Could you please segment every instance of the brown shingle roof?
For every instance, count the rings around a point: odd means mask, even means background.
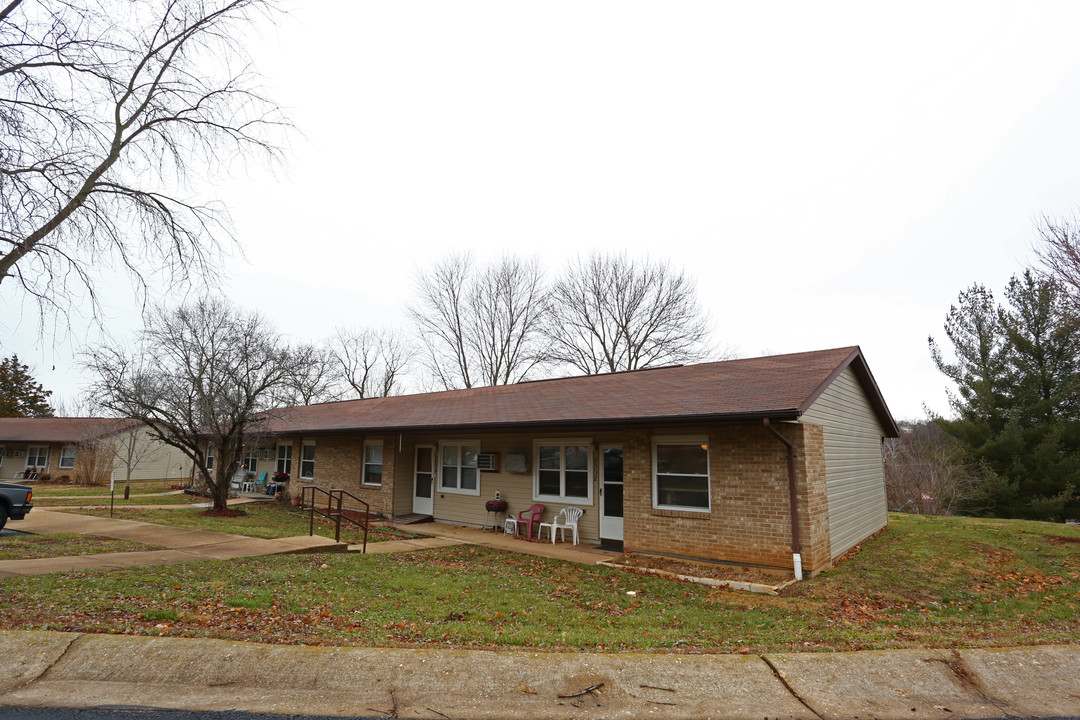
[[[896,435],[896,426],[858,347],[848,347],[829,350],[683,366],[529,382],[521,384],[348,401],[293,408],[272,423],[271,431],[283,433],[365,431],[379,432],[430,429],[494,429],[525,426],[609,425],[646,422],[745,421],[766,418],[796,420],[844,369],[852,365],[887,432]]]
[[[80,442],[92,437],[97,437],[115,432],[135,421],[125,419],[105,418],[0,418],[0,443],[8,442],[49,443]]]

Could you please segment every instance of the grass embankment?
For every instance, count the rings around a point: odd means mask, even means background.
[[[0,540],[0,560],[38,559],[64,556],[152,550],[160,549],[160,546],[125,540],[76,534],[59,534],[46,536],[25,535],[21,536],[6,536]]]
[[[293,507],[286,503],[260,502],[239,504],[230,507],[243,510],[245,514],[234,518],[203,515],[205,508],[178,508],[167,511],[144,509],[130,506],[116,507],[112,517],[186,528],[242,535],[261,538],[290,537],[309,534],[310,515],[308,511]],[[368,543],[409,538],[417,536],[382,525],[373,524],[368,535]],[[362,533],[356,526],[342,522],[340,542],[359,545],[363,540]],[[315,534],[333,537],[333,523],[316,515],[315,522]],[[109,510],[80,509],[77,514],[109,517]]]
[[[109,485],[91,485],[45,482],[34,482],[29,484],[34,493],[35,497],[62,496],[88,496],[109,497]],[[170,490],[161,481],[156,482],[132,482],[130,495],[149,495],[165,493]],[[116,485],[116,493],[118,497],[123,497],[123,483],[119,482]]]
[[[156,506],[166,505],[173,506],[189,506],[197,502],[205,502],[205,499],[182,494],[152,494],[132,495],[128,500],[124,500],[122,493],[117,493],[114,499],[107,495],[81,496],[69,498],[55,496],[41,495],[34,493],[33,502],[36,507],[48,508],[61,507],[88,508],[108,508],[111,502],[117,508],[123,507]]]
[[[1080,528],[1039,523],[893,515],[890,528],[833,571],[790,587],[781,597],[770,597],[472,547],[460,547],[383,556],[343,555],[291,556],[9,579],[0,600],[0,627],[225,638],[297,644],[541,648],[545,649],[740,652],[996,646],[1080,641]]]

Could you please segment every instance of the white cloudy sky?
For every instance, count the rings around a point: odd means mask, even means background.
[[[248,259],[232,262],[226,292],[238,303],[264,311],[289,338],[316,340],[338,325],[400,325],[415,268],[449,250],[470,250],[483,259],[509,252],[540,255],[552,272],[580,252],[621,249],[671,261],[694,276],[720,341],[744,356],[860,344],[896,417],[919,417],[923,403],[945,413],[945,382],[931,364],[926,344],[959,291],[977,280],[997,289],[1032,258],[1033,223],[1041,214],[1072,215],[1080,205],[1080,4],[1046,2],[808,3],[684,2],[433,2],[299,2],[291,17],[252,42],[270,91],[297,124],[287,168],[275,176],[256,168],[213,189],[231,208]],[[8,287],[0,297],[4,349],[35,365],[39,380],[67,400],[84,382],[71,356],[88,335],[39,338],[32,313]],[[110,332],[123,340],[141,324],[127,290],[119,283],[107,293]]]

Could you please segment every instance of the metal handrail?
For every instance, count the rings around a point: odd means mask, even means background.
[[[302,491],[302,503],[310,509],[309,535],[314,535],[314,516],[317,512],[321,516],[331,520],[335,523],[335,542],[340,542],[340,529],[342,520],[352,523],[363,530],[363,547],[362,552],[366,553],[366,548],[369,528],[368,521],[370,514],[370,505],[365,501],[355,496],[343,489],[332,489],[328,491],[314,485],[304,485]],[[343,508],[343,500],[345,496],[364,506],[364,517],[361,523],[346,515]],[[325,512],[316,507],[316,493],[320,493],[328,498]],[[308,503],[308,493],[311,489],[311,499]]]

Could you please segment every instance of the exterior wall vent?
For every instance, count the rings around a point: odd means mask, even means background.
[[[499,453],[480,453],[477,457],[477,464],[480,471],[485,472],[498,472],[499,458]]]

